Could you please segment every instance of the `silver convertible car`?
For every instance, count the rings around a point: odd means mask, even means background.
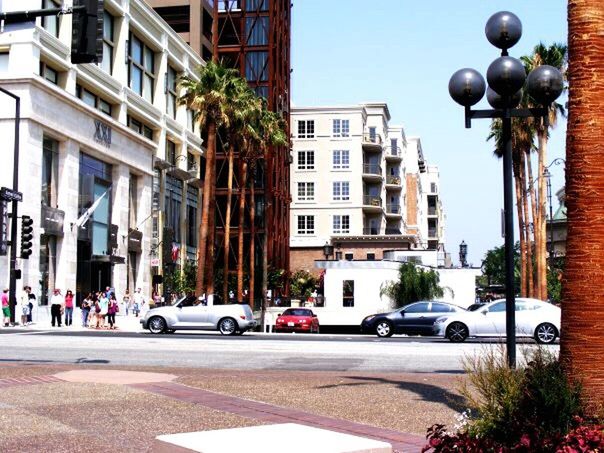
[[[151,309],[141,318],[142,327],[155,334],[166,333],[172,333],[177,330],[217,330],[224,335],[240,335],[249,330],[253,329],[257,324],[249,305],[237,304],[218,305],[206,306],[195,296],[188,296],[178,300],[173,305]]]

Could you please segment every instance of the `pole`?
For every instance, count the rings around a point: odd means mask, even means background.
[[[550,234],[549,261],[550,261],[550,272],[553,272],[554,266],[554,243],[553,220],[552,198],[551,183],[551,175],[548,170],[547,183],[547,193],[549,205],[549,212]]]
[[[10,261],[9,294],[10,320],[11,324],[15,324],[16,292],[16,267],[17,245],[18,206],[18,200],[12,200],[11,225],[11,246]],[[15,99],[15,119],[13,165],[13,189],[16,193],[18,189],[19,155],[19,141],[20,119],[20,97],[17,96],[1,87],[0,91]]]
[[[506,341],[508,364],[512,369],[516,366],[516,348],[515,325],[515,290],[514,267],[514,245],[513,204],[512,154],[512,138],[510,109],[506,108],[502,119],[504,150],[503,162],[504,194],[505,232],[505,263],[506,319]]]

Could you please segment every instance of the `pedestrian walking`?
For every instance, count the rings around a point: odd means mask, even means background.
[[[61,317],[64,305],[64,299],[59,288],[55,288],[53,292],[53,296],[52,296],[50,301],[51,309],[51,323],[52,327],[55,327],[55,321],[57,326],[61,328]]]
[[[82,327],[88,327],[88,319],[89,317],[92,304],[92,293],[89,293],[84,299],[81,304]]]
[[[72,321],[74,305],[74,296],[71,290],[67,290],[65,297],[64,307],[65,307],[64,311],[65,313],[65,324],[66,326],[70,326],[72,325]]]
[[[144,297],[141,292],[141,288],[137,288],[135,295],[134,293],[133,304],[133,312],[137,318],[139,316],[142,306],[144,303]]]
[[[27,323],[32,325],[33,321],[33,311],[35,304],[36,298],[37,297],[33,294],[32,289],[30,285],[28,288],[28,299],[29,313],[27,317]]]
[[[123,305],[126,316],[128,316],[132,301],[128,290],[126,290],[123,299]]]
[[[115,316],[118,311],[119,313],[119,307],[116,299],[114,294],[112,294],[108,304],[107,315],[108,322],[110,327],[108,328],[113,329],[115,329]]]
[[[5,288],[1,296],[1,300],[3,317],[4,327],[9,327],[11,311],[10,312],[9,299],[9,289]]]
[[[29,305],[29,297],[28,297],[30,289],[29,286],[24,286],[23,291],[20,298],[20,310],[15,313],[20,313],[21,317],[21,326],[23,327],[27,326],[27,320],[29,313],[30,308]]]
[[[109,302],[108,296],[104,291],[99,298],[99,306],[100,310],[97,314],[97,327],[104,328],[105,326],[105,320],[108,312],[108,308]]]

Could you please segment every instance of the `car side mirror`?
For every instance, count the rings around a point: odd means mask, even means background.
[[[318,317],[316,316],[318,315],[313,313],[312,317],[314,318]]]
[[[403,318],[405,316],[405,312],[403,311],[400,312],[400,313]]]
[[[484,315],[486,315],[488,312],[488,310],[483,310],[480,312]]]
[[[278,313],[277,315],[278,317],[283,315],[281,314],[283,313]]]

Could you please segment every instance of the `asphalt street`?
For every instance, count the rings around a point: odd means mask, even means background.
[[[501,348],[500,344],[483,341],[470,341],[460,344],[454,344],[439,338],[397,336],[381,340],[373,336],[351,335],[247,334],[240,337],[226,337],[212,333],[195,333],[164,335],[154,335],[144,332],[99,332],[91,331],[71,332],[65,329],[52,331],[44,330],[39,331],[17,330],[0,330],[0,362],[67,363],[82,363],[119,366],[147,366],[190,367],[216,369],[341,371],[456,373],[463,372],[463,357],[482,354],[490,348]],[[527,341],[519,344],[519,349],[535,347],[533,342]]]

